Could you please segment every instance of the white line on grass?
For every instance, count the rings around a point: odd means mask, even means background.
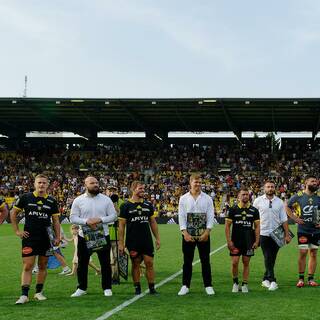
[[[150,290],[145,291],[139,295],[135,296],[131,299],[127,300],[118,306],[111,310],[105,313],[101,316],[96,319],[97,320],[104,320],[110,317],[136,301],[144,297],[149,291]],[[179,271],[155,285],[156,288],[160,287],[182,274],[182,269]],[[210,256],[216,253],[226,247],[226,243],[218,248],[210,252]],[[199,263],[201,259],[199,259],[192,263],[193,266]]]

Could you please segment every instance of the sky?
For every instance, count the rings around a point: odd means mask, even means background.
[[[255,98],[308,97],[320,97],[320,0],[270,0],[266,1],[248,0],[96,0],[27,0],[1,0],[0,5],[0,35],[1,39],[0,62],[0,97],[22,97],[24,90],[24,76],[28,76],[27,97],[135,98],[251,97]]]

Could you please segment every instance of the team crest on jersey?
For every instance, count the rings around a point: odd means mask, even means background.
[[[310,206],[313,202],[313,199],[311,198],[308,199]]]

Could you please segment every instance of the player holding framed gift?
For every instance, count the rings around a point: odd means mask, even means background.
[[[36,292],[34,296],[34,300],[42,301],[47,299],[43,294],[43,288],[47,273],[47,269],[48,257],[51,253],[51,245],[47,229],[53,222],[55,235],[55,239],[52,239],[53,245],[58,246],[60,241],[60,227],[58,206],[56,200],[47,194],[49,183],[47,176],[40,174],[35,177],[34,187],[36,191],[23,194],[16,202],[11,212],[11,221],[15,234],[22,239],[22,251],[23,269],[21,277],[22,292],[20,297],[15,304],[26,304],[29,300],[28,296],[32,278],[32,270],[34,266],[36,256],[38,256],[38,266],[39,270],[37,274],[36,285]],[[17,215],[24,210],[25,218],[24,230],[20,232],[17,217]]]
[[[250,259],[254,254],[254,249],[257,249],[259,244],[260,230],[260,226],[259,211],[254,207],[250,203],[249,190],[243,186],[238,193],[238,203],[234,206],[230,208],[228,215],[225,220],[225,232],[227,243],[229,249],[232,262],[232,269],[233,283],[232,292],[234,293],[239,292],[238,268],[240,259],[242,255],[243,271],[243,277],[241,289],[242,293],[247,293],[248,289],[249,267]],[[230,232],[232,225],[232,233]]]
[[[308,273],[308,285],[314,287],[319,285],[314,279],[314,274],[316,270],[317,262],[317,254],[320,243],[320,224],[319,220],[320,198],[316,193],[317,192],[319,183],[317,178],[311,174],[305,178],[305,188],[303,193],[293,195],[289,200],[286,207],[287,214],[298,224],[298,232],[299,258],[298,257],[299,278],[296,286],[300,288],[304,286],[304,277],[308,252],[309,252]]]
[[[201,191],[201,186],[202,180],[200,174],[192,174],[190,177],[190,191],[179,198],[179,224],[182,235],[182,247],[184,263],[183,264],[183,271],[182,286],[178,294],[181,296],[189,293],[192,275],[192,265],[195,249],[197,246],[202,267],[202,274],[205,290],[208,295],[212,295],[215,293],[212,286],[212,279],[210,261],[210,233],[214,223],[215,222],[213,201],[208,195]]]
[[[77,271],[78,283],[77,289],[70,297],[79,297],[87,293],[88,281],[88,266],[91,254],[95,251],[98,256],[101,268],[101,285],[104,292],[104,296],[112,296],[111,283],[110,248],[110,239],[109,235],[108,224],[116,220],[117,216],[114,206],[109,197],[100,192],[98,180],[92,176],[88,176],[85,181],[86,192],[75,199],[72,205],[70,217],[71,222],[80,226],[78,237],[78,267]]]

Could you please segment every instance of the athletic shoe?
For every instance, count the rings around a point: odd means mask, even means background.
[[[189,288],[187,286],[183,285],[178,293],[179,296],[181,296],[185,295],[189,293]]]
[[[135,295],[140,295],[141,293],[141,287],[136,287],[135,290]]]
[[[239,291],[239,284],[234,283],[232,289],[232,293],[238,293]]]
[[[315,281],[313,280],[309,280],[308,283],[309,286],[316,287],[320,285]]]
[[[37,274],[39,271],[39,269],[37,265],[35,265],[32,271],[32,274]]]
[[[67,267],[63,268],[62,272],[59,273],[59,275],[65,275],[71,273],[72,269],[71,271],[70,267],[66,266]]]
[[[278,287],[277,283],[273,281],[273,283],[272,281],[268,290],[270,291],[274,291],[278,289]]]
[[[158,292],[154,289],[156,288],[151,288],[153,289],[149,289],[149,294],[154,295],[158,294]]]
[[[248,293],[249,292],[248,287],[248,286],[249,285],[245,284],[241,286],[241,289],[242,293]]]
[[[264,280],[265,281],[262,281],[261,285],[263,286],[261,287],[269,288],[270,286],[271,285],[269,280]]]
[[[304,285],[304,280],[300,279],[299,279],[296,285],[296,287],[300,288],[304,287],[305,283]]]
[[[78,288],[71,296],[72,297],[79,297],[85,295],[87,292],[83,290]]]
[[[42,292],[39,292],[35,294],[34,297],[35,300],[42,301],[47,300],[47,297],[44,296]]]
[[[14,303],[18,305],[19,304],[24,304],[28,302],[29,302],[29,298],[27,296],[23,295],[21,295],[17,301]]]
[[[112,296],[112,290],[110,289],[105,289],[104,292],[104,296],[108,296],[106,297]]]
[[[208,296],[209,295],[214,295],[215,293],[213,287],[209,286],[210,287],[206,287],[205,290]]]

